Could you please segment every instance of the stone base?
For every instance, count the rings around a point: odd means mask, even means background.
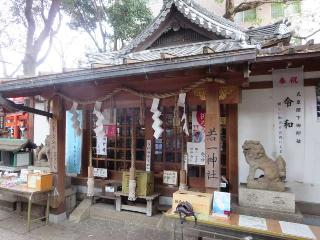
[[[249,181],[247,183],[247,187],[251,189],[257,189],[274,191],[279,192],[283,192],[286,190],[284,182],[270,182],[263,179],[265,178],[261,178],[261,179]]]
[[[290,213],[295,213],[295,195],[288,190],[281,192],[247,188],[246,184],[241,184],[239,190],[239,205],[244,207],[248,207],[264,209],[275,211],[285,212]]]
[[[265,209],[249,207],[239,206],[238,204],[234,203],[233,203],[231,207],[233,213],[244,215],[253,216],[263,218],[273,219],[283,221],[299,223],[304,223],[304,217],[301,213],[298,208],[296,208],[296,212],[292,213],[276,211]]]
[[[67,217],[66,212],[64,212],[60,214],[51,214],[50,212],[49,217],[49,222],[52,223],[57,224],[62,222],[63,221],[67,219]]]

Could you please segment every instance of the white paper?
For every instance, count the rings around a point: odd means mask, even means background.
[[[156,98],[154,98],[152,104],[151,108],[151,112],[153,112],[157,111],[158,106],[160,101],[160,99]]]
[[[266,219],[257,217],[242,215],[240,215],[239,218],[239,226],[251,228],[267,231],[268,230],[267,226]]]
[[[316,239],[315,235],[313,233],[309,227],[310,226],[302,224],[287,222],[283,221],[279,221],[280,226],[283,233],[295,236],[312,239]]]
[[[173,185],[177,185],[178,179],[178,173],[175,171],[167,171],[165,170],[163,174],[163,182],[164,184]]]
[[[107,178],[108,176],[108,174],[107,169],[101,168],[94,168],[94,176],[96,177],[100,177]]]
[[[187,148],[188,160],[188,164],[197,165],[205,165],[205,143],[199,143],[187,142]]]
[[[179,96],[177,104],[179,107],[185,107],[185,105],[186,93],[180,93]]]
[[[98,137],[96,140],[96,154],[99,155],[107,155],[107,138],[105,137]]]
[[[146,171],[149,172],[151,171],[151,140],[147,140],[146,143]]]

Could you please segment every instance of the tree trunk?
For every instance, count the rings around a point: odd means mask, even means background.
[[[234,20],[234,11],[235,7],[234,0],[226,0],[226,8],[224,17],[232,21]]]
[[[24,59],[23,62],[23,71],[24,75],[35,75],[36,71],[37,64],[36,61],[35,57],[31,56],[30,54],[26,54]]]
[[[27,33],[26,42],[25,55],[23,61],[23,71],[25,75],[35,75],[36,69],[43,61],[47,56],[51,47],[52,43],[51,38],[49,43],[49,47],[44,56],[39,60],[38,56],[42,48],[45,41],[50,37],[52,37],[53,29],[52,29],[55,19],[57,15],[60,10],[61,0],[52,0],[51,3],[47,18],[43,20],[44,22],[44,27],[40,32],[37,38],[35,37],[36,29],[36,18],[35,14],[33,10],[34,6],[34,0],[26,0],[25,11],[25,17],[27,21]]]

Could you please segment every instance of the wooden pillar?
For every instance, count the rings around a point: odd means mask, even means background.
[[[34,142],[34,116],[35,114],[28,113],[29,117],[28,121],[29,123],[27,127],[28,128],[27,131],[28,133],[26,137],[27,138],[31,139],[32,142]],[[30,97],[29,99],[30,99],[29,107],[34,108],[35,108],[35,102],[34,97]]]
[[[206,133],[205,142],[206,159],[205,166],[205,187],[212,189],[220,189],[220,176],[221,172],[220,155],[220,134],[221,130],[220,121],[220,114],[219,91],[219,86],[212,84],[208,84],[206,87],[206,106],[205,129],[205,135]]]
[[[57,96],[53,98],[52,105],[52,111],[54,118],[50,121],[57,121],[54,123],[57,127],[57,135],[56,139],[57,149],[57,164],[56,162],[57,167],[57,171],[55,174],[55,186],[59,194],[59,204],[58,208],[52,210],[52,214],[60,214],[65,212],[65,155],[65,131],[66,125],[65,123],[66,119],[66,115],[64,106],[63,101],[60,97]]]
[[[89,158],[88,154],[90,150],[90,143],[89,138],[93,137],[91,136],[90,135],[90,127],[92,127],[90,121],[90,114],[89,110],[85,109],[83,111],[84,120],[83,118],[83,142],[82,155],[81,174],[82,177],[87,177],[88,175],[88,168]]]
[[[229,104],[228,107],[227,130],[226,138],[227,148],[227,176],[229,180],[230,186],[230,192],[235,195],[238,195],[238,140],[238,105],[236,104]]]

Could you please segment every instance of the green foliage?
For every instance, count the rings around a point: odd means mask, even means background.
[[[71,28],[76,30],[80,28],[84,28],[88,30],[92,31],[96,29],[97,25],[96,9],[92,3],[92,1],[84,0],[64,0],[62,5],[63,9],[67,14],[71,16],[71,23],[70,21],[69,25]]]
[[[221,4],[225,1],[223,0],[215,0],[216,3]]]
[[[146,0],[120,0],[122,1],[117,1],[107,9],[107,14],[109,18],[109,21],[114,31],[114,36],[116,39],[127,40],[134,38],[138,34],[151,22],[152,18],[152,14],[149,8],[148,8]]]
[[[112,41],[116,43],[113,45],[117,46],[117,41],[120,40],[123,42],[133,38],[146,27],[146,25],[150,23],[152,19],[152,14],[147,4],[147,0],[117,0],[113,1],[107,0],[63,0],[63,10],[72,18],[69,24],[72,29],[82,29],[89,34],[91,38],[100,52],[107,50],[106,44],[111,41],[107,41],[113,34]]]

